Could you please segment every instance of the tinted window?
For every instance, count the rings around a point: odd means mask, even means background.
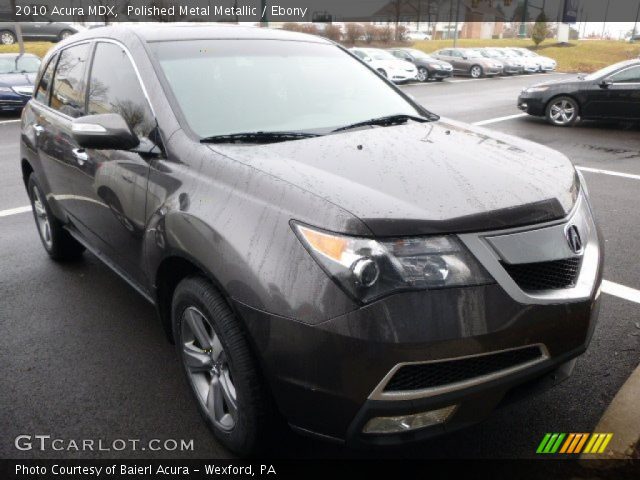
[[[155,126],[155,120],[145,96],[134,68],[127,54],[120,46],[110,43],[98,43],[93,61],[89,86],[88,114],[118,113],[123,117],[133,131],[139,136],[148,137]]]
[[[37,100],[45,104],[48,104],[48,94],[51,81],[53,76],[53,72],[56,64],[57,56],[58,55],[54,55],[49,62],[40,80],[35,96]]]
[[[616,74],[612,75],[611,80],[615,83],[640,83],[640,66],[636,66],[638,67],[633,67]]]
[[[84,114],[85,87],[85,72],[88,61],[88,57],[90,46],[89,44],[82,44],[62,50],[56,69],[53,82],[53,88],[50,103],[51,107],[71,117],[76,118]]]

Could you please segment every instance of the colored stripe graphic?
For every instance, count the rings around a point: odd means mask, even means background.
[[[603,453],[614,435],[611,433],[568,433],[546,433],[537,448],[536,453],[541,454],[553,454],[557,453],[564,454],[595,453]]]

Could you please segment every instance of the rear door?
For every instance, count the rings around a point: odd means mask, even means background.
[[[64,48],[49,64],[43,75],[43,82],[51,85],[48,92],[41,81],[32,106],[37,119],[33,126],[37,140],[38,153],[52,200],[67,213],[72,212],[75,202],[73,185],[81,173],[78,154],[82,151],[71,136],[71,122],[84,114],[86,73],[91,43],[83,43]],[[52,71],[52,79],[48,78]]]
[[[110,256],[135,282],[144,283],[142,260],[142,243],[145,226],[146,193],[148,180],[150,155],[133,151],[111,150],[85,150],[81,175],[74,184],[75,194],[82,201],[78,202],[74,214],[83,227],[101,242],[102,248],[108,250]],[[99,41],[96,45],[88,79],[87,114],[117,113],[122,116],[129,126],[141,140],[140,152],[147,152],[158,143],[156,120],[129,55],[119,44]]]

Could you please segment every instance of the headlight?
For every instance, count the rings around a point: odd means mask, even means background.
[[[13,92],[11,88],[9,87],[4,86],[0,86],[0,92]]]
[[[437,64],[433,63],[435,64],[430,64],[430,68],[431,67],[435,69],[442,69],[443,67],[442,65],[438,64]]]
[[[525,89],[524,92],[526,93],[530,93],[543,92],[547,90],[548,90],[549,87],[547,86],[539,86],[537,87],[530,87]]]
[[[416,237],[412,238],[374,239],[341,235],[322,231],[306,226],[294,223],[293,227],[305,247],[324,270],[330,276],[352,296],[357,300],[367,303],[392,292],[406,290],[425,290],[493,283],[493,279],[454,235]]]

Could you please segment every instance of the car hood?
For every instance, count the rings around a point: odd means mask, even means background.
[[[569,78],[564,78],[560,80],[555,80],[538,83],[534,84],[533,87],[549,86],[550,87],[560,86],[565,87],[572,87],[580,85],[584,86],[587,83],[583,80],[581,80],[576,76],[572,76]]]
[[[0,84],[10,86],[24,86],[33,85],[35,80],[36,74],[34,73],[15,73],[13,74],[0,74]]]
[[[208,145],[212,150],[267,173],[336,204],[361,219],[375,235],[383,236],[465,232],[497,229],[559,219],[569,213],[575,201],[577,190],[577,176],[570,161],[558,152],[534,143],[449,120],[421,124],[415,123],[390,127],[377,127],[301,140],[263,145]]]

